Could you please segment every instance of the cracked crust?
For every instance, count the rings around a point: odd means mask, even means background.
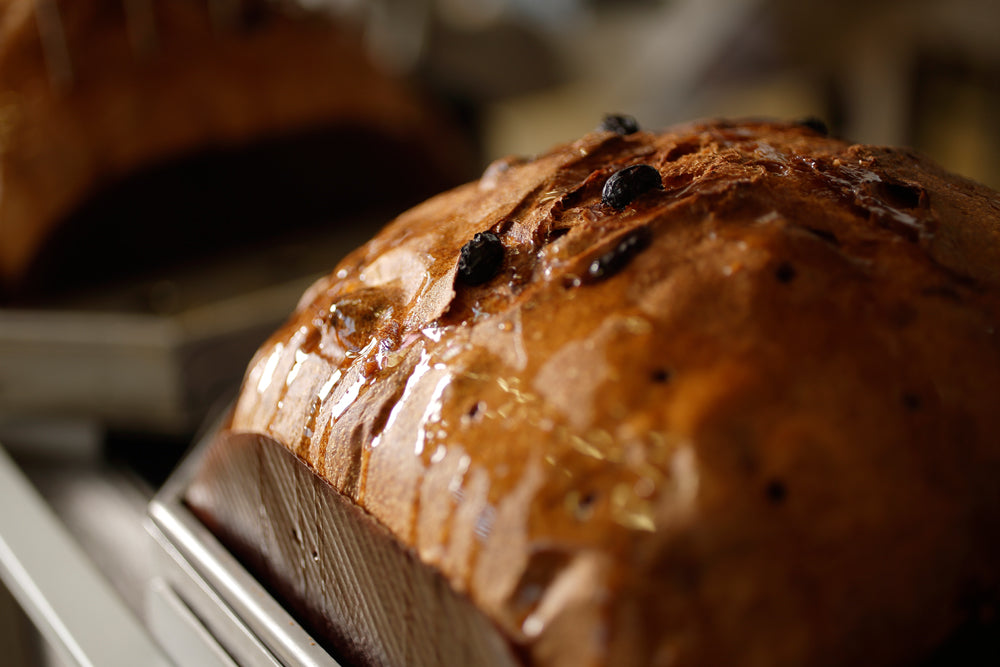
[[[292,319],[263,346],[250,367],[229,429],[273,437],[385,526],[400,545],[440,572],[500,627],[529,663],[551,665],[916,665],[997,600],[998,566],[1000,387],[1000,196],[907,152],[840,142],[804,126],[756,122],[710,122],[624,136],[599,131],[531,160],[511,158],[493,163],[480,180],[439,196],[405,213],[304,295]],[[506,253],[497,275],[477,287],[454,282],[462,245],[484,230],[500,236]],[[614,171],[640,163],[654,166],[663,183],[617,211],[601,204],[601,188]],[[593,267],[628,248],[613,272]]]

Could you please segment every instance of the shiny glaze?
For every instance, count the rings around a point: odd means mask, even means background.
[[[250,366],[231,429],[265,433],[283,443],[473,598],[514,639],[539,656],[572,625],[604,627],[611,636],[585,636],[558,664],[585,664],[630,646],[636,665],[657,654],[656,632],[628,619],[632,608],[605,601],[607,591],[623,588],[643,598],[629,572],[654,573],[672,562],[654,615],[677,639],[678,664],[713,664],[705,617],[691,612],[692,585],[675,573],[729,586],[733,617],[749,613],[773,572],[740,593],[730,571],[694,574],[710,559],[779,558],[801,545],[784,535],[756,543],[748,527],[782,512],[801,517],[853,496],[901,509],[926,492],[904,472],[941,465],[945,479],[931,494],[933,528],[952,538],[950,522],[964,510],[947,495],[962,464],[939,460],[930,443],[897,471],[874,470],[897,443],[929,439],[892,393],[862,398],[868,386],[916,385],[948,418],[963,411],[988,415],[985,399],[968,403],[967,394],[1000,390],[996,274],[989,261],[960,261],[948,253],[962,233],[948,229],[948,247],[938,246],[937,197],[955,209],[984,194],[960,194],[938,173],[917,184],[918,165],[910,155],[845,144],[793,125],[715,123],[689,126],[662,134],[597,132],[530,161],[509,158],[490,165],[482,179],[411,209],[304,294],[293,319],[264,346]],[[810,654],[802,641],[829,648],[844,627],[787,631],[798,592],[780,593],[773,626],[764,621],[748,652],[771,641],[789,641],[789,664]],[[500,237],[506,253],[498,274],[481,286],[455,283],[459,251],[476,233],[488,230]],[[601,204],[601,188],[614,171],[641,162],[658,168],[664,185],[613,213]],[[961,335],[990,372],[927,351]],[[859,474],[836,485],[801,486],[820,472],[800,447],[812,441],[834,475]],[[595,275],[591,267],[623,246],[630,249],[622,266]],[[828,595],[810,568],[801,566],[801,591]],[[886,546],[875,536],[871,545],[834,547],[854,558]],[[840,619],[849,603],[832,598],[819,601],[823,612]],[[870,450],[839,453],[836,442],[871,439]],[[917,561],[897,576],[930,576]],[[857,317],[869,318],[871,331],[850,329]],[[859,517],[882,517],[862,501]],[[873,477],[890,486],[882,498]]]

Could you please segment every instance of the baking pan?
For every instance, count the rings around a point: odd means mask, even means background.
[[[164,558],[164,576],[239,664],[455,666],[511,667],[520,663],[512,647],[494,624],[463,595],[455,591],[440,573],[420,562],[414,553],[401,549],[385,527],[341,495],[286,448],[269,438],[251,434],[230,432],[222,428],[207,435],[149,505],[150,529]]]
[[[159,586],[165,585],[193,613],[224,651],[239,665],[337,667],[338,663],[242,565],[192,513],[183,500],[188,481],[201,462],[214,434],[214,429],[197,445],[148,505],[147,530],[153,539]],[[163,593],[152,589],[148,593],[149,616],[162,602]],[[174,641],[175,636],[165,636],[154,626],[153,631],[164,645]]]

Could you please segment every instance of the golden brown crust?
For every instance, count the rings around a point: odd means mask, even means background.
[[[230,428],[279,440],[471,598],[537,665],[913,665],[977,612],[975,601],[995,601],[998,572],[1000,376],[1000,196],[942,171],[920,157],[892,149],[850,145],[793,124],[711,122],[625,136],[598,131],[535,159],[498,161],[480,179],[409,210],[307,292],[290,322],[263,346],[251,365]],[[505,253],[498,275],[475,287],[456,275],[462,247],[484,230],[500,237]],[[617,169],[641,163],[657,168],[663,183],[616,210],[601,201],[602,187]]]
[[[339,124],[416,146],[428,162],[426,169],[455,173],[445,150],[460,150],[459,139],[441,130],[439,118],[410,90],[378,69],[368,60],[358,38],[328,19],[316,15],[288,13],[271,3],[234,3],[239,11],[228,19],[212,16],[211,9],[226,3],[198,2],[132,3],[115,0],[44,2],[11,0],[0,5],[0,282],[12,282],[23,274],[48,236],[85,198],[144,167],[193,152],[239,146],[253,140]]]

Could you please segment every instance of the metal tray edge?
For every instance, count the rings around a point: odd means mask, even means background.
[[[229,632],[244,633],[250,644],[258,643],[259,664],[278,664],[307,667],[341,667],[270,594],[190,511],[182,500],[184,491],[217,430],[225,420],[221,417],[185,458],[147,507],[147,530],[159,548],[174,564],[165,575],[179,588],[189,590],[192,583],[204,594],[185,600],[209,627],[229,625]],[[234,648],[243,653],[251,646],[242,644]]]

